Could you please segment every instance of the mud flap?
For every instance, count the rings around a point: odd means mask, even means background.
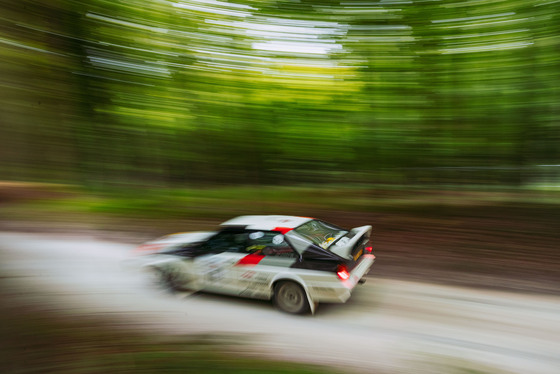
[[[319,303],[313,301],[308,291],[304,288],[307,298],[310,311],[311,314],[314,315],[316,309]]]

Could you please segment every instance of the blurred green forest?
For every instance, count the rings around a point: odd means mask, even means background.
[[[91,186],[138,186],[161,187],[231,184],[286,185],[302,183],[328,183],[512,186],[560,185],[560,0],[382,0],[378,1],[342,0],[168,0],[0,0],[0,179],[59,182]]]

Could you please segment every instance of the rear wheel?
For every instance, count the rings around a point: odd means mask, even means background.
[[[275,286],[274,299],[274,303],[276,307],[285,312],[295,314],[301,314],[309,312],[310,309],[306,293],[300,285],[291,281],[284,281],[279,283]]]

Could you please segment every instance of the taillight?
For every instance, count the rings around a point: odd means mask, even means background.
[[[344,265],[339,265],[337,269],[337,276],[342,280],[348,280],[350,276],[350,275],[346,266]]]
[[[364,252],[364,253],[369,254],[371,254],[373,251],[373,247],[369,246],[371,247],[365,247]]]

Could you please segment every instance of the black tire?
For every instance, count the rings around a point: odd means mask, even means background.
[[[154,266],[150,266],[145,268],[145,272],[149,278],[151,284],[158,289],[164,291],[173,293],[176,289],[176,287],[171,276],[161,269]]]
[[[310,309],[306,293],[300,285],[292,281],[283,281],[278,283],[277,283],[274,289],[274,294],[273,298],[274,304],[277,308],[287,313],[296,314],[301,314],[308,313]]]

